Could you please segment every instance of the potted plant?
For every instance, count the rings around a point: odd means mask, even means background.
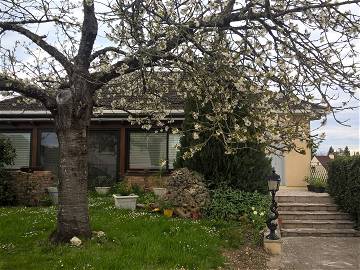
[[[159,197],[163,197],[167,192],[167,190],[164,186],[164,184],[162,180],[163,173],[165,169],[166,165],[166,160],[160,160],[159,166],[160,164],[160,169],[158,173],[157,177],[155,181],[155,187],[153,187],[153,191],[155,195]]]
[[[55,186],[51,187],[48,187],[47,190],[50,198],[53,204],[56,205],[58,204],[58,188]]]
[[[131,188],[127,186],[124,182],[120,182],[115,188],[115,192],[118,194],[113,194],[113,196],[115,203],[115,207],[117,208],[135,210],[136,206],[137,199],[139,196],[135,194],[133,194]]]
[[[97,193],[101,195],[105,195],[108,194],[111,188],[111,179],[106,176],[98,176],[96,179],[96,185],[95,189]]]
[[[305,181],[309,184],[307,185],[308,191],[319,193],[322,193],[326,191],[327,183],[326,178],[322,177],[314,176],[309,176],[311,177],[307,177],[306,176]]]
[[[168,200],[161,200],[159,203],[160,207],[163,211],[164,216],[167,217],[172,217],[174,212],[174,205]]]

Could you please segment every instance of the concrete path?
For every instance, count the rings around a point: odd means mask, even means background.
[[[269,268],[275,270],[330,270],[334,269],[353,270],[360,270],[360,237],[357,238],[347,237],[286,237],[281,239],[283,240],[283,251],[281,256],[275,257],[272,258],[269,263]]]

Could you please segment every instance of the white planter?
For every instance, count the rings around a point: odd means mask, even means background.
[[[162,197],[167,193],[167,189],[165,188],[153,188],[153,190],[154,194],[160,197]]]
[[[96,192],[101,195],[105,195],[108,194],[111,188],[112,187],[95,187]]]
[[[53,204],[56,205],[58,204],[58,188],[56,187],[48,187],[47,190]]]
[[[126,209],[135,210],[136,206],[136,204],[137,198],[140,197],[136,195],[122,196],[117,194],[113,194],[114,199],[116,208]]]

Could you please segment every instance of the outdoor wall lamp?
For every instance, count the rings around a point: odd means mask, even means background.
[[[266,236],[267,239],[272,240],[277,240],[280,238],[276,234],[277,225],[276,221],[278,217],[277,204],[275,200],[275,195],[278,190],[279,190],[280,182],[281,181],[280,176],[276,173],[274,168],[273,167],[272,174],[269,176],[268,181],[268,189],[271,193],[272,197],[272,202],[270,208],[271,213],[269,213],[269,215],[268,219],[266,223],[270,231],[269,235]]]

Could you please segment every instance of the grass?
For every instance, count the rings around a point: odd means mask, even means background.
[[[217,223],[205,220],[197,221],[174,218],[169,219],[156,214],[138,211],[131,212],[114,208],[112,200],[106,197],[90,198],[90,208],[92,229],[96,231],[102,231],[106,232],[106,237],[100,238],[95,237],[91,240],[87,241],[80,247],[73,247],[69,245],[53,246],[47,242],[47,238],[55,226],[56,212],[55,207],[48,207],[28,208],[24,207],[0,208],[0,270],[83,269],[194,269],[215,269],[223,264],[225,259],[222,255],[224,248],[233,248],[244,242],[244,230],[237,225],[226,223]]]

